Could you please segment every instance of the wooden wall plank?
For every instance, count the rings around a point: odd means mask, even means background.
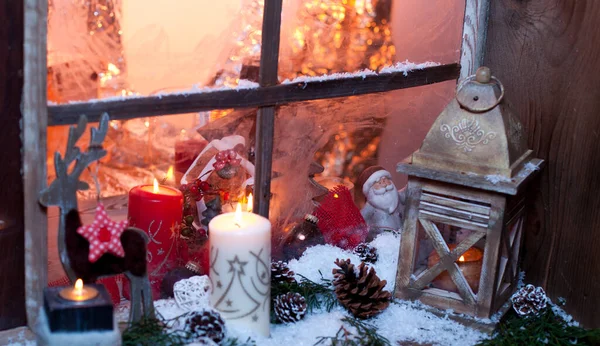
[[[0,172],[0,233],[0,330],[21,326],[25,324],[25,316],[24,237],[23,182],[21,178],[20,127],[21,114],[20,107],[23,82],[23,1],[17,0],[0,2],[0,147],[0,161],[3,166]]]
[[[241,108],[282,105],[293,102],[342,97],[381,92],[432,84],[455,79],[459,76],[460,66],[457,64],[448,64],[409,72],[406,76],[401,72],[372,76],[360,77],[269,86],[264,88],[220,91],[191,94],[178,94],[108,101],[55,105],[49,107],[49,126],[58,125],[75,124],[81,114],[85,114],[92,123],[98,121],[102,113],[106,112],[110,114],[112,120],[119,120],[130,119],[147,116],[155,116],[171,114],[179,114],[219,109]]]
[[[486,63],[506,87],[506,101],[520,118],[529,136],[529,146],[547,163],[534,190],[535,207],[528,209],[528,222],[525,229],[524,266],[526,281],[544,286],[552,299],[563,297],[567,300],[566,310],[587,327],[600,327],[600,236],[600,176],[600,31],[596,20],[600,17],[600,2],[593,0],[498,0],[491,4],[487,44]]]
[[[48,0],[19,0],[10,2],[24,2],[25,6],[24,24],[24,60],[23,117],[23,180],[25,187],[24,193],[25,229],[26,303],[28,325],[33,329],[37,321],[38,312],[43,300],[42,290],[47,284],[47,220],[45,209],[38,203],[39,193],[46,185],[46,146],[47,112],[46,84],[47,68],[46,42],[47,32],[47,18]]]
[[[475,71],[483,64],[485,50],[488,24],[489,4],[490,0],[466,0],[465,5],[465,13],[463,29],[462,46],[460,62],[461,66],[460,79],[464,78],[475,73]]]

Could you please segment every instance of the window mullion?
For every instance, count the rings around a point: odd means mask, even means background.
[[[271,191],[270,190],[274,130],[275,106],[259,107],[257,118],[255,148],[256,153],[255,162],[255,196],[253,209],[257,214],[268,217]],[[282,0],[265,0],[263,19],[261,45],[261,53],[259,79],[260,87],[265,87],[272,86],[277,84],[281,18],[282,6]]]

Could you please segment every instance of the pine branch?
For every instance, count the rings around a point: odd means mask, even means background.
[[[332,310],[338,303],[337,297],[332,289],[331,280],[324,279],[321,273],[321,279],[322,283],[317,283],[299,274],[301,278],[300,282],[289,283],[287,282],[276,283],[272,285],[271,290],[273,299],[279,295],[285,294],[291,292],[300,294],[305,298],[307,306],[307,310],[310,314],[315,310],[319,310],[323,308],[328,312]]]
[[[182,330],[168,331],[168,323],[172,320],[164,320],[161,315],[156,318],[147,318],[143,319],[138,322],[129,325],[122,335],[122,346],[155,346],[168,345],[181,346],[189,343],[190,337],[189,333]]]
[[[377,346],[390,346],[391,344],[388,339],[378,334],[376,327],[363,321],[349,317],[344,317],[341,321],[346,324],[355,329],[354,333],[349,330],[346,326],[342,325],[334,337],[318,337],[317,342],[313,345],[326,345],[328,344],[332,346],[360,346],[364,345]]]
[[[240,341],[239,338],[228,338],[224,340],[220,343],[220,346],[256,346],[256,342],[249,337],[246,341]]]
[[[512,311],[508,314],[506,318],[502,321],[492,339],[482,341],[479,345],[484,346],[534,345],[568,345],[572,344],[581,345],[593,345],[600,344],[600,329],[590,330],[575,326],[571,326],[562,318],[556,315],[552,309],[549,307],[538,315],[521,317]]]

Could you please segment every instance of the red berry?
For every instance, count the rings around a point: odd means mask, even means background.
[[[229,159],[231,160],[236,158],[237,154],[234,150],[228,150],[227,153]]]
[[[213,165],[213,166],[216,170],[220,170],[224,168],[226,164],[222,162],[215,162]]]
[[[228,201],[229,199],[229,192],[224,192],[223,195],[223,199],[224,201]]]
[[[190,188],[190,192],[193,196],[198,194],[200,191],[199,187],[196,185],[195,185]]]
[[[204,192],[206,192],[210,190],[211,188],[210,184],[208,182],[204,181],[202,181],[199,186],[200,190]]]
[[[221,161],[226,159],[227,157],[227,156],[226,152],[222,151],[218,153],[217,153],[215,157],[217,161]]]

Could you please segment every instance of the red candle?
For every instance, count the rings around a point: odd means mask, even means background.
[[[177,266],[177,249],[178,229],[182,219],[183,195],[179,190],[165,186],[159,186],[155,179],[154,185],[146,185],[134,187],[129,193],[128,216],[130,226],[139,228],[146,232],[150,239],[147,248],[148,273],[151,282],[153,297],[157,300],[160,296],[160,284],[165,274]]]

